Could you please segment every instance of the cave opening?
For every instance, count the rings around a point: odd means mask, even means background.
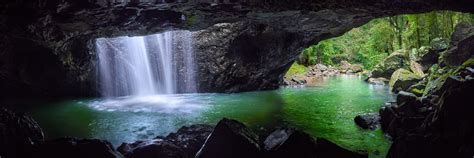
[[[340,1],[223,1],[205,0],[173,1],[98,1],[76,2],[66,0],[62,2],[24,2],[16,1],[0,2],[1,31],[0,57],[1,103],[11,109],[17,109],[17,113],[0,106],[0,129],[5,131],[0,142],[0,157],[63,157],[73,155],[77,157],[345,157],[412,157],[439,156],[470,157],[474,152],[472,148],[472,121],[470,101],[473,84],[474,20],[472,2],[460,0],[456,2],[435,1],[393,2],[376,1],[372,3]],[[13,11],[27,8],[29,12]]]

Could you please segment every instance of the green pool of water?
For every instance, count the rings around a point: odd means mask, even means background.
[[[372,131],[362,130],[354,124],[353,119],[357,114],[373,112],[377,112],[384,102],[393,98],[386,87],[369,85],[356,76],[340,76],[326,79],[316,87],[294,88],[282,88],[278,90],[230,94],[193,94],[165,95],[141,97],[131,97],[108,99],[83,99],[64,101],[56,104],[43,106],[30,110],[33,116],[43,128],[47,138],[51,139],[66,136],[89,138],[96,138],[108,140],[117,146],[122,142],[132,142],[137,140],[150,139],[160,135],[166,135],[177,130],[182,126],[200,123],[214,124],[224,117],[235,119],[242,121],[257,132],[261,132],[278,127],[285,126],[297,128],[305,131],[316,137],[326,138],[345,148],[355,151],[368,151],[371,157],[384,157],[390,144],[383,134],[379,129]]]

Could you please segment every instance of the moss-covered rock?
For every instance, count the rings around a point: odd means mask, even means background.
[[[417,75],[413,73],[408,70],[404,69],[399,69],[393,73],[389,82],[389,86],[391,91],[397,92],[399,91],[406,90],[411,86],[420,81],[422,77]]]
[[[434,39],[430,42],[431,51],[432,50],[441,51],[445,50],[449,48],[449,40],[445,38],[436,38]]]
[[[423,96],[435,95],[439,95],[439,92],[442,92],[444,88],[443,89],[444,86],[442,85],[446,85],[445,81],[451,76],[456,75],[462,70],[468,67],[470,67],[474,66],[474,57],[472,57],[467,60],[461,65],[456,67],[445,67],[441,68],[437,65],[433,65],[430,69],[429,72],[429,76],[427,76],[428,81],[426,85],[426,87],[423,92]]]
[[[394,52],[380,63],[375,66],[371,73],[370,78],[377,78],[381,77],[386,78],[390,78],[393,73],[398,69],[402,68],[407,69],[409,69],[409,64],[408,51],[404,50],[399,50]]]
[[[425,80],[423,80],[409,87],[407,91],[412,93],[416,95],[417,96],[421,97],[422,96],[427,83],[427,81]]]

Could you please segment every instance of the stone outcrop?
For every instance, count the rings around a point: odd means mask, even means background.
[[[267,1],[252,0],[220,1],[205,0],[171,1],[152,3],[142,3],[138,0],[130,3],[114,3],[105,0],[93,1],[44,1],[40,0],[24,1],[7,0],[0,2],[1,39],[0,50],[0,76],[2,89],[5,89],[1,96],[5,99],[38,96],[86,96],[97,95],[95,88],[95,50],[94,39],[101,37],[133,36],[151,34],[173,29],[204,30],[200,34],[203,39],[197,46],[197,55],[206,61],[199,66],[200,74],[200,87],[202,92],[232,92],[276,88],[282,80],[283,75],[302,49],[321,40],[337,36],[374,18],[404,13],[424,12],[434,10],[451,10],[469,12],[474,12],[472,6],[474,2],[469,0],[441,1],[432,0],[391,2],[381,0],[369,1],[346,1],[342,0],[330,1],[325,0],[311,1],[306,0],[286,1],[273,0]],[[232,35],[220,43],[222,32]],[[213,34],[206,34],[206,30],[218,31],[215,38],[210,38]],[[217,52],[208,53],[211,48]]]

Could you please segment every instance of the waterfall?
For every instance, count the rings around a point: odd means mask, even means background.
[[[96,47],[98,63],[98,81],[101,94],[106,97],[131,96],[143,96],[161,94],[170,94],[196,92],[195,69],[194,53],[192,46],[192,33],[188,31],[171,31],[163,33],[139,37],[128,37],[102,38],[96,39]]]

